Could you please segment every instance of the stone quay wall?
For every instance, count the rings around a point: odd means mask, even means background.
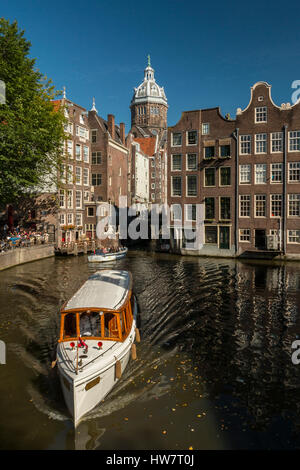
[[[50,244],[44,245],[37,245],[30,247],[16,248],[4,253],[0,253],[0,271],[22,264],[46,258],[54,256],[54,245]]]

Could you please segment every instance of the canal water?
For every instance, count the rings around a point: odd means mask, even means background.
[[[130,362],[121,379],[104,402],[87,415],[75,432],[64,403],[56,369],[51,370],[50,365],[59,329],[59,308],[99,266],[88,263],[86,256],[48,259],[20,266],[0,273],[0,339],[6,343],[7,350],[6,365],[0,365],[0,449],[164,449],[168,450],[207,449],[300,449],[300,367],[291,363],[292,344],[300,335],[300,263],[274,265],[263,263],[210,258],[180,257],[132,250],[126,258],[110,265],[132,271],[140,309],[141,343],[137,345],[138,360]]]

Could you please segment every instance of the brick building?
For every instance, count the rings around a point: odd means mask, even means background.
[[[62,106],[65,108],[65,116],[67,120],[65,127],[66,139],[65,144],[65,159],[59,176],[60,182],[58,193],[58,212],[57,216],[58,226],[58,242],[71,242],[81,239],[85,234],[85,195],[90,192],[90,134],[87,116],[86,109],[78,105],[67,99],[64,91],[64,97],[60,100],[53,101],[56,109]]]
[[[98,115],[94,103],[91,110],[88,114],[88,120],[91,136],[91,193],[89,199],[85,201],[87,222],[86,232],[89,237],[94,237],[94,229],[100,217],[107,215],[108,213],[99,211],[99,217],[97,217],[97,208],[102,202],[106,202],[113,206],[118,210],[120,196],[128,196],[129,188],[129,150],[126,145],[125,136],[125,124],[116,125],[114,115],[109,114],[106,121]]]
[[[229,256],[239,256],[248,252],[271,251],[274,255],[300,256],[300,130],[300,104],[275,106],[270,95],[270,85],[259,81],[251,89],[250,103],[244,110],[238,109],[235,120],[222,116],[218,108],[184,112],[179,122],[168,130],[168,204],[177,204],[172,212],[170,228],[173,248],[184,253],[186,244],[182,229],[183,223],[178,205],[183,209],[184,220],[195,220],[196,204],[204,204],[203,245],[196,253]]]

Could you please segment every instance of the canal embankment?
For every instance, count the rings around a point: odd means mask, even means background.
[[[0,254],[0,271],[19,265],[42,259],[47,258],[54,256],[54,244],[46,244],[44,245],[36,245],[29,247],[24,247],[16,248],[6,252]]]

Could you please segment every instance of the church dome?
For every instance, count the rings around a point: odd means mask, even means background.
[[[156,82],[154,76],[154,70],[151,66],[150,61],[150,56],[148,56],[148,64],[144,71],[144,81],[136,88],[134,88],[134,92],[132,100],[131,105],[146,103],[165,104],[163,105],[168,106],[164,88],[159,86]]]

